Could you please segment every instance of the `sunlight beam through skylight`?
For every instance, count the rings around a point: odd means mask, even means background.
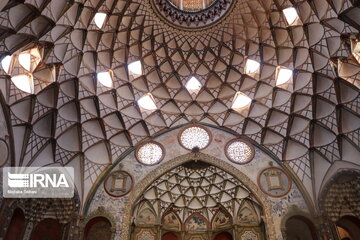
[[[185,86],[190,93],[197,92],[201,89],[202,86],[198,79],[194,77],[191,77],[188,82],[187,82]]]
[[[25,69],[28,71],[32,70],[31,69],[31,57],[30,53],[21,53],[18,57],[19,64]]]
[[[110,71],[104,71],[106,72],[101,72],[97,74],[97,78],[100,83],[104,86],[110,88],[112,88],[113,84],[111,73]]]
[[[260,67],[260,63],[254,60],[248,59],[247,60],[245,69],[245,73],[248,74],[252,74],[257,72],[258,71]]]
[[[130,63],[128,66],[129,73],[135,75],[142,75],[142,66],[140,61],[137,61]]]
[[[283,9],[283,12],[285,16],[287,23],[290,25],[294,24],[295,22],[298,18],[298,14],[295,8],[291,7],[289,8]]]
[[[241,109],[249,105],[250,105],[251,101],[251,98],[250,98],[241,92],[237,92],[234,97],[233,103],[232,105],[232,109]]]
[[[96,25],[99,29],[103,29],[102,28],[106,19],[107,15],[106,13],[96,13],[94,17],[94,21]]]
[[[1,62],[2,67],[5,72],[9,74],[9,73],[12,57],[13,56],[9,55],[5,57],[4,57]]]
[[[152,96],[150,93],[147,94],[141,97],[138,101],[139,106],[144,109],[147,110],[152,111],[157,109],[156,105]]]
[[[34,88],[32,79],[29,75],[25,74],[21,74],[23,75],[17,75],[12,77],[11,80],[17,88],[21,90],[22,91],[32,94],[34,93]]]
[[[277,76],[276,85],[278,86],[283,84],[287,82],[292,78],[293,72],[291,69],[283,68],[279,68]]]

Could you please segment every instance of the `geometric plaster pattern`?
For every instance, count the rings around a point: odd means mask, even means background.
[[[190,162],[173,169],[166,173],[150,185],[145,191],[142,200],[150,203],[150,206],[153,206],[154,212],[158,219],[170,210],[175,211],[181,222],[185,222],[188,217],[195,213],[200,214],[206,218],[209,223],[221,207],[235,219],[239,210],[244,206],[254,211],[257,223],[260,223],[260,219],[261,211],[258,203],[254,200],[249,191],[240,181],[233,176],[214,166],[203,162]]]
[[[336,181],[335,181],[327,191],[324,196],[322,203],[325,215],[331,220],[335,222],[341,219],[341,217],[348,215],[353,215],[360,218],[360,177],[356,175],[350,173]]]
[[[122,239],[128,239],[131,231],[130,228],[133,222],[135,213],[141,202],[147,198],[152,198],[146,201],[158,202],[154,206],[159,214],[166,212],[169,206],[179,213],[179,217],[183,220],[192,213],[202,213],[207,217],[213,216],[213,208],[195,210],[188,207],[179,207],[169,204],[169,201],[163,201],[158,193],[158,187],[162,188],[160,178],[166,178],[163,182],[172,181],[164,176],[171,175],[173,171],[179,168],[184,168],[182,165],[186,166],[188,162],[195,161],[201,161],[206,163],[201,165],[210,165],[210,168],[217,171],[222,178],[228,178],[232,181],[239,182],[243,193],[238,196],[234,201],[247,206],[251,205],[254,210],[257,214],[261,213],[261,219],[264,221],[267,235],[270,240],[275,239],[275,230],[272,217],[270,204],[266,195],[262,193],[255,183],[243,173],[233,166],[221,160],[206,154],[200,152],[198,153],[190,153],[176,157],[158,168],[152,171],[142,180],[135,186],[133,191],[129,194],[128,201],[125,208],[125,212],[123,216]],[[183,196],[176,196],[176,194],[171,194],[167,191],[162,190],[160,191],[173,197],[192,199],[199,198],[196,196],[185,196],[185,194],[179,194]],[[205,205],[210,196],[205,194],[203,198],[205,201],[200,200],[193,206],[201,205]],[[228,206],[229,213],[234,211],[226,202],[221,204],[225,208]],[[221,188],[228,186],[226,180]],[[189,176],[183,176],[185,181],[188,180]],[[163,184],[168,187],[173,183],[165,184]],[[153,195],[152,189],[155,191],[156,195]],[[247,189],[251,189],[250,193]],[[246,197],[247,193],[250,196]],[[219,194],[221,196],[221,190]],[[237,191],[239,194],[241,191]],[[240,204],[234,204],[235,206]]]
[[[154,11],[149,0],[12,0],[0,2],[0,60],[7,55],[14,55],[11,74],[0,68],[0,89],[8,107],[12,126],[14,150],[13,164],[23,166],[56,164],[73,166],[77,172],[76,184],[82,201],[100,174],[126,151],[140,141],[168,128],[195,121],[226,128],[247,136],[267,148],[280,159],[288,164],[310,193],[317,192],[323,179],[316,180],[317,172],[330,167],[336,160],[345,160],[358,164],[360,140],[360,73],[359,56],[352,55],[352,47],[360,28],[359,10],[355,0],[315,0],[311,1],[269,0],[234,0],[234,6],[225,17],[208,28],[204,27],[196,31],[188,31],[171,26],[161,20]],[[34,47],[39,49],[40,59],[32,59],[33,68],[26,70],[16,61],[16,54]],[[34,93],[21,92],[11,80],[11,75],[31,74],[34,87]],[[253,101],[245,111],[236,111],[231,108],[234,96],[239,90]],[[293,78],[287,83],[280,86],[275,85],[278,65],[293,70]],[[142,111],[136,102],[147,93],[151,93],[157,107],[153,112]],[[113,78],[112,87],[106,87],[97,82],[96,73],[112,70]],[[295,24],[289,25],[281,10],[294,6],[299,17]],[[142,62],[143,74],[139,76],[129,75],[127,64],[138,60]],[[248,75],[244,70],[247,59],[258,61],[261,65],[258,72]],[[188,91],[184,85],[193,76],[202,84],[199,91]],[[103,28],[99,29],[93,19],[97,12],[107,13]]]
[[[74,217],[74,212],[78,211],[78,206],[73,199],[21,199],[19,201],[19,205],[24,208],[25,218],[31,222],[39,222],[47,218],[53,218],[57,219],[60,223],[65,224],[69,223]]]

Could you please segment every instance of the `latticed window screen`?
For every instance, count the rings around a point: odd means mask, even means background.
[[[190,11],[195,11],[203,9],[203,0],[183,0],[183,10]]]
[[[214,0],[170,0],[174,5],[180,9],[187,11],[198,11],[206,8],[211,5]]]

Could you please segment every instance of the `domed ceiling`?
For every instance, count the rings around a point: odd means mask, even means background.
[[[230,4],[220,17],[208,15],[205,22],[199,16],[187,19],[183,25],[173,23],[158,13],[158,0],[12,0],[0,2],[0,60],[9,55],[0,68],[0,87],[10,113],[15,154],[13,165],[46,165],[56,163],[73,166],[81,173],[81,190],[85,196],[99,175],[126,151],[140,141],[166,129],[195,121],[229,129],[247,136],[265,147],[291,167],[301,181],[322,184],[313,179],[314,168],[329,166],[337,160],[345,160],[358,165],[360,138],[359,97],[360,75],[360,46],[357,42],[360,26],[360,10],[352,0],[315,0],[311,1],[263,0],[247,0],[219,1]],[[286,8],[293,12],[293,19],[285,18]],[[141,105],[139,100],[145,96],[149,105]],[[131,63],[137,65],[137,70],[130,70]]]

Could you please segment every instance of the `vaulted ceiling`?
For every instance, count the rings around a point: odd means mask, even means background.
[[[194,213],[199,213],[203,216],[210,222],[214,217],[219,209],[225,210],[235,222],[239,212],[248,215],[250,221],[255,225],[260,223],[261,210],[259,204],[251,192],[239,181],[233,176],[214,166],[206,164],[202,162],[188,162],[188,163],[171,170],[151,184],[146,190],[135,210],[138,214],[144,207],[144,201],[146,207],[150,206],[153,213],[160,219],[170,211],[174,212],[179,216],[179,220],[183,223]],[[145,219],[145,224],[150,224]]]
[[[220,20],[208,27],[189,29],[173,26],[158,15],[150,0],[5,0],[0,5],[0,60],[12,54],[10,71],[0,67],[0,89],[9,108],[15,149],[14,164],[26,166],[33,165],[46,165],[56,163],[73,166],[82,173],[83,192],[87,192],[100,174],[129,148],[163,130],[192,121],[196,121],[230,129],[239,134],[245,135],[267,148],[281,160],[286,161],[301,181],[311,182],[315,165],[329,166],[339,159],[358,165],[360,138],[360,100],[359,96],[360,78],[360,50],[356,48],[360,25],[360,10],[355,0],[290,0],[234,0],[231,10]],[[241,111],[232,108],[234,97],[239,91],[253,101]],[[276,80],[279,67],[293,69],[293,77],[287,84],[277,85]],[[14,77],[19,75],[30,76],[28,80],[34,84],[30,93],[20,90]],[[157,109],[148,112],[139,106],[138,100],[150,92]],[[288,25],[282,10],[294,6],[299,17],[294,24]],[[108,88],[97,81],[97,73],[111,70],[112,82]],[[247,75],[244,69],[248,58],[260,63],[259,71]],[[128,64],[141,60],[142,75],[129,74]],[[184,87],[191,77],[195,77],[201,83],[201,88],[194,92]],[[24,51],[31,54],[31,64],[27,69],[17,60]],[[104,25],[99,28],[94,21],[95,13],[106,13]]]

